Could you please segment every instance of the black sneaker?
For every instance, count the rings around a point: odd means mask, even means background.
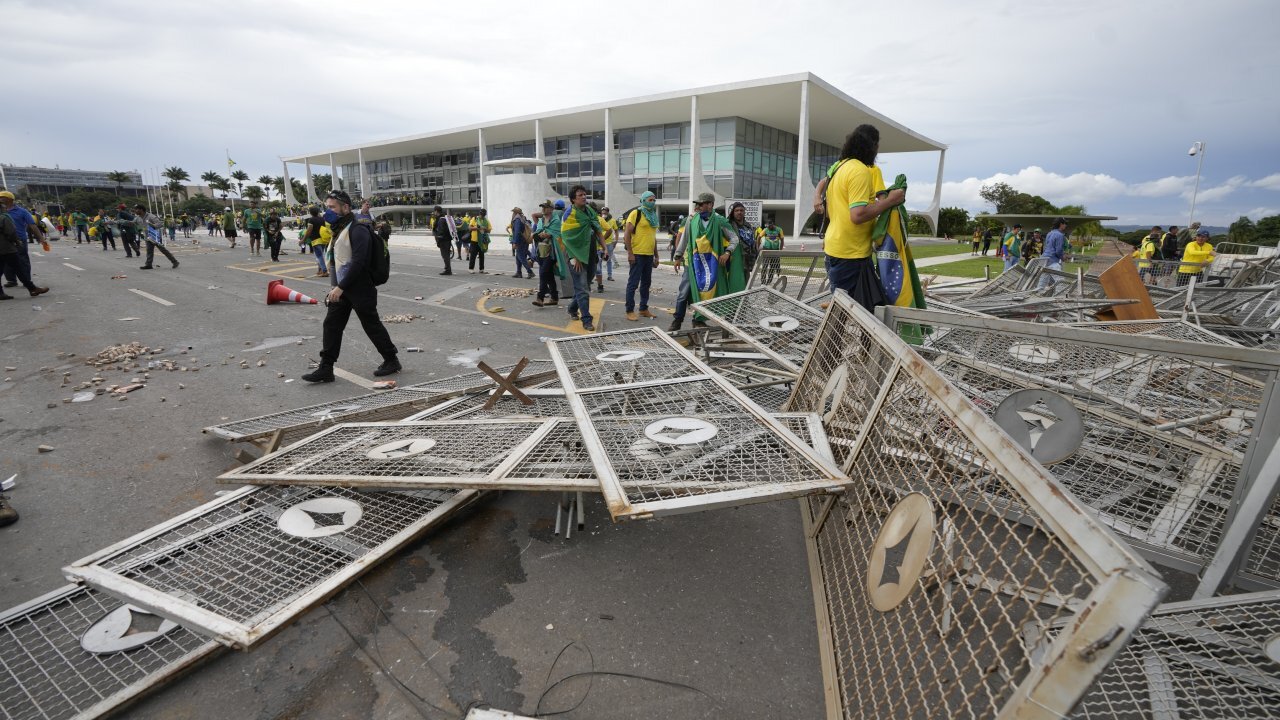
[[[328,382],[334,382],[335,378],[332,365],[327,363],[321,363],[316,369],[309,373],[305,374],[301,377],[304,381],[313,383]]]
[[[180,263],[175,259],[172,264],[173,269],[177,269],[178,268]]]
[[[402,370],[402,366],[395,357],[384,361],[374,372],[374,376],[381,377],[396,373]]]
[[[682,325],[682,321],[678,320],[673,320],[668,328],[668,332],[676,332],[680,330]]]
[[[19,518],[17,511],[13,508],[3,496],[0,496],[0,527],[10,525],[16,522]]]
[[[583,323],[583,329],[588,332],[595,332],[595,327],[591,322],[587,321]]]
[[[569,313],[569,316],[572,321],[576,321],[580,319],[580,317],[578,313]]]
[[[140,269],[145,270],[153,269],[153,265],[143,265],[145,266],[140,266],[139,270]]]

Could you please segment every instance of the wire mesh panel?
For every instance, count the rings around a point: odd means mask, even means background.
[[[1280,592],[1275,591],[1188,602],[1161,605],[1127,644],[1078,705],[1071,717],[1083,719],[1128,720],[1233,720],[1275,718],[1280,712]]]
[[[706,371],[689,353],[667,335],[656,328],[642,328],[634,330],[593,334],[552,340],[548,343],[560,374],[561,384],[571,382],[578,388],[603,387],[702,375]]]
[[[807,405],[823,415],[838,459],[854,481],[841,497],[803,502],[828,696],[829,718],[1057,718],[1066,714],[1166,590],[1152,571],[1069,497],[1034,460],[896,336],[844,295],[837,295],[791,401]],[[1025,627],[1060,623],[1069,628],[1046,650],[1033,655],[1024,640]],[[847,427],[859,427],[851,443],[847,441]]]
[[[208,634],[223,643],[244,649],[256,644],[378,562],[476,498],[474,491],[439,490],[408,492],[364,493],[339,488],[245,487],[65,567],[64,574],[165,618]]]
[[[495,383],[484,371],[477,370],[449,377],[432,380],[405,386],[404,389],[437,395],[451,393],[476,392],[490,388]],[[530,359],[518,379],[517,384],[522,385],[538,383],[554,377],[555,368],[548,358]],[[516,367],[514,363],[493,368],[496,372],[505,377]]]
[[[728,331],[790,370],[799,371],[823,317],[820,312],[769,287],[760,287],[711,299],[694,305],[710,322]]]
[[[1156,320],[1116,321],[1069,323],[1071,325],[1093,330],[1158,337],[1227,346],[1241,346],[1237,342],[1195,324],[1182,320],[1162,319]]]
[[[485,408],[493,393],[475,393],[452,399],[405,418],[405,422],[428,420],[453,420],[463,418],[499,418],[506,419],[566,417],[572,415],[561,389],[543,389],[541,385],[523,391],[535,404],[525,405],[509,394],[503,394],[492,408]]]
[[[826,255],[821,251],[761,250],[747,282],[747,288],[769,286],[794,299],[807,302],[815,296],[830,292],[825,263]]]
[[[597,484],[547,476],[533,482],[510,480],[507,475],[512,466],[541,443],[557,424],[572,424],[566,420],[530,419],[526,420],[470,419],[385,423],[343,424],[317,434],[220,476],[219,482],[233,484],[307,485],[376,488],[464,488],[562,490],[595,490]]]
[[[12,720],[87,718],[104,716],[124,706],[216,653],[221,646],[184,628],[83,585],[69,585],[0,614],[0,717]]]
[[[397,390],[372,393],[222,424],[205,428],[203,432],[234,441],[249,441],[268,436],[278,431],[288,434],[312,432],[339,422],[400,420],[437,404],[446,398],[470,392],[486,391],[497,385],[482,370],[403,387]],[[546,359],[532,360],[516,382],[517,386],[527,386],[554,378],[554,369]],[[512,364],[495,369],[502,375],[508,374],[516,365]]]
[[[982,287],[970,294],[966,300],[981,298],[1015,292],[1022,289],[1022,285],[1026,274],[1022,267],[1017,264],[1004,271],[998,276]],[[970,303],[961,300],[958,304],[966,306]]]

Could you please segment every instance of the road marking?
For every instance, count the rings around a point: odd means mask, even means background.
[[[84,271],[84,268],[75,265],[64,261],[63,265],[72,269],[79,271]]]
[[[138,295],[146,298],[165,306],[173,306],[176,304],[159,297],[141,290],[131,288],[130,291]]]
[[[333,372],[336,376],[345,379],[366,389],[373,389],[374,382],[361,377],[350,372],[334,366]]]

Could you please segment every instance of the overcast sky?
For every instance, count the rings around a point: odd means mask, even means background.
[[[182,166],[195,178],[210,169],[225,173],[224,147],[252,177],[280,174],[279,156],[632,96],[809,70],[871,107],[948,146],[942,204],[984,210],[977,190],[995,178],[1059,204],[1082,203],[1092,212],[1121,216],[1119,223],[1185,224],[1197,164],[1186,152],[1197,139],[1207,143],[1196,217],[1209,224],[1280,213],[1280,41],[1280,3],[1275,0],[1132,0],[830,2],[638,3],[418,2],[57,0],[0,0],[0,18],[8,30],[0,52],[8,83],[0,126],[0,162],[106,170]],[[885,173],[908,173],[910,206],[925,206],[931,196],[937,157],[889,157]]]

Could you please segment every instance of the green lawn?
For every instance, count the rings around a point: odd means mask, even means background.
[[[951,243],[923,244],[911,243],[911,249],[913,257],[918,260],[923,259],[956,254],[967,254],[971,248],[970,244]]]
[[[1002,273],[1003,263],[999,258],[989,256],[969,259],[927,267],[918,269],[921,276],[936,275],[965,278],[980,278],[984,276],[983,265],[990,265],[992,279]],[[1087,269],[1089,263],[1065,263],[1064,272],[1074,273],[1079,266]]]

